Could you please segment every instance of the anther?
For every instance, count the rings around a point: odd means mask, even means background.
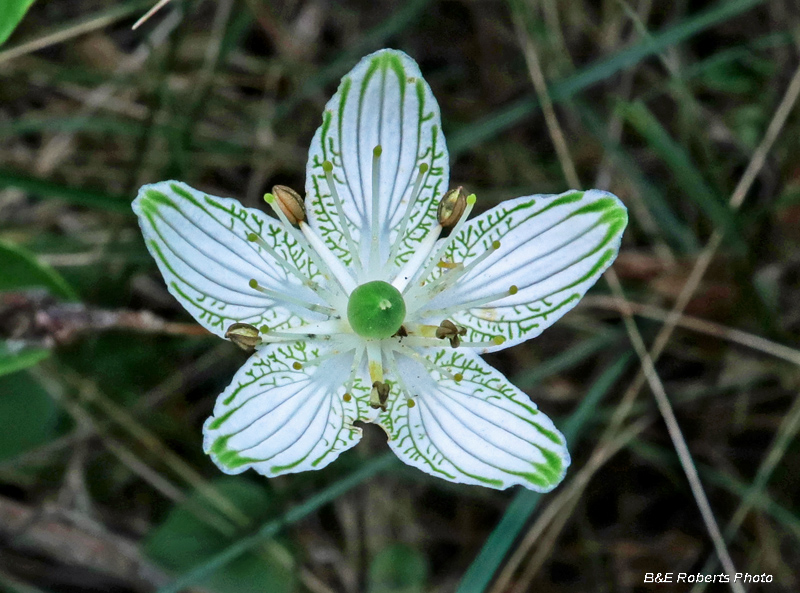
[[[390,388],[388,384],[380,381],[375,381],[372,386],[370,397],[370,406],[374,409],[381,409],[382,411],[386,411],[386,403],[389,394]]]
[[[463,379],[463,374],[459,373],[455,373],[454,375],[454,379],[457,383],[462,381]]]
[[[274,185],[271,192],[274,196],[277,204],[286,216],[290,223],[296,226],[306,219],[304,200],[296,191],[289,187],[282,185]]]
[[[439,224],[444,228],[448,228],[452,227],[459,221],[465,210],[467,205],[467,196],[462,187],[459,187],[446,192],[439,203],[437,214]]]
[[[257,328],[249,324],[237,322],[231,325],[225,333],[225,337],[242,349],[246,351],[251,351],[262,341]]]
[[[408,408],[412,408],[415,407],[416,404],[414,400],[409,398],[407,401]]]
[[[456,348],[461,344],[460,337],[466,335],[467,331],[465,327],[456,325],[452,321],[445,319],[435,331],[435,337],[439,339],[447,339],[450,341],[451,347]]]
[[[495,336],[490,340],[496,345],[502,345],[506,340],[507,339],[503,336],[499,335]]]
[[[397,331],[392,337],[399,337],[401,338],[406,337],[409,335],[407,330],[404,325],[401,325],[399,329]]]
[[[343,398],[344,401],[346,402],[350,402],[352,399],[352,397],[350,393],[344,393]]]
[[[300,362],[295,361],[294,363],[293,361],[292,368],[295,370],[300,370],[304,367],[303,366]]]
[[[515,285],[511,285],[509,288],[508,293],[509,291],[509,295],[513,295],[517,294],[518,290],[518,287]]]

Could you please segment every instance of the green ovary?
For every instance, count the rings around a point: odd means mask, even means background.
[[[365,338],[380,339],[391,337],[399,330],[405,318],[406,308],[401,294],[394,286],[382,281],[372,281],[357,287],[350,295],[347,310],[348,320],[355,333]]]

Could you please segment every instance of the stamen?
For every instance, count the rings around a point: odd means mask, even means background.
[[[355,379],[364,357],[366,350],[364,347],[359,347],[354,355],[353,362],[349,376],[345,384],[345,393],[343,397],[344,401],[351,401],[347,397],[352,397],[351,394]]]
[[[335,297],[328,289],[311,280],[300,271],[297,267],[287,260],[274,249],[262,238],[255,233],[248,233],[247,237],[248,241],[255,243],[273,257],[273,258],[279,265],[299,279],[302,283],[310,288],[328,301],[331,302]]]
[[[353,259],[356,268],[360,274],[363,270],[360,254],[351,235],[348,222],[344,212],[342,201],[338,193],[333,175],[333,164],[329,161],[323,161],[322,166],[331,196],[335,204],[338,215],[340,219],[342,228],[341,231],[344,236]]]
[[[321,258],[319,254],[310,246],[303,233],[299,232],[290,222],[280,207],[276,203],[275,198],[272,194],[268,193],[263,197],[282,222],[286,230],[298,243],[304,247],[308,255],[322,273],[332,279],[339,281],[339,287],[334,282],[333,286],[339,289],[341,299],[346,299],[348,292],[341,283],[341,279],[335,275]],[[308,224],[302,223],[301,222],[301,229]]]
[[[506,341],[505,336],[497,335],[486,341],[462,342],[460,347],[475,348],[484,348],[493,347],[501,345]]]
[[[456,348],[461,344],[460,337],[466,335],[467,331],[466,327],[456,325],[452,321],[445,319],[436,330],[435,337],[441,339],[445,339],[449,340],[452,348]]]
[[[398,342],[398,345],[420,348],[443,348],[442,339],[428,337],[414,336],[410,336],[404,339],[402,343]],[[498,335],[486,341],[469,341],[466,342],[459,340],[456,346],[451,341],[451,346],[455,348],[487,348],[499,346],[506,341],[505,337]]]
[[[285,330],[273,331],[266,325],[259,328],[262,342],[267,343],[277,343],[298,341],[315,340],[328,341],[335,335],[343,333],[340,319],[323,321]]]
[[[427,317],[428,315],[447,316],[455,312],[461,312],[480,307],[486,304],[491,303],[516,294],[518,291],[517,285],[511,285],[507,290],[500,293],[496,293],[489,296],[449,307],[438,309],[425,309],[424,305],[417,310]]]
[[[236,322],[229,326],[224,336],[243,350],[253,352],[251,351],[262,342],[259,336],[259,329],[247,323]]]
[[[444,368],[437,365],[404,344],[396,343],[391,345],[394,350],[418,362],[427,368],[430,372],[436,372],[445,377],[456,382],[456,375],[455,375]]]
[[[391,266],[397,256],[405,235],[406,229],[415,205],[419,197],[422,187],[424,177],[429,168],[428,164],[424,163],[419,166],[418,175],[407,203],[405,212],[398,228],[394,243],[390,251],[387,264]]]
[[[471,194],[467,199],[467,205],[458,221],[452,229],[449,235],[442,242],[429,262],[421,274],[416,274],[411,284],[418,282],[423,283],[430,275],[433,270],[439,262],[446,251],[460,231],[472,210],[476,202],[475,194]]]
[[[295,305],[311,311],[322,313],[329,316],[336,314],[336,310],[330,307],[311,303],[294,297],[290,295],[281,293],[261,286],[255,279],[251,279],[249,282],[249,287],[263,294],[264,294],[273,300]]]
[[[373,148],[372,173],[372,201],[371,220],[371,246],[369,260],[369,270],[371,278],[376,278],[380,270],[380,247],[379,242],[380,222],[379,218],[380,206],[380,178],[381,174],[380,161],[380,157],[382,153],[382,147],[378,145]]]
[[[415,403],[412,397],[413,397],[404,380],[401,372],[394,356],[394,352],[390,350],[387,353],[387,362],[390,370],[395,377],[400,391],[406,398],[407,403],[409,407],[414,407]]]
[[[303,362],[302,368],[305,368],[317,366],[330,359],[337,357],[342,356],[343,352],[341,350],[337,350],[323,355],[316,356],[309,360]]]
[[[392,283],[401,293],[406,290],[422,265],[427,259],[434,248],[442,229],[441,225],[437,225],[431,229],[419,245],[417,250],[396,275],[395,279]]]
[[[408,337],[409,336],[435,337],[438,326],[427,324],[423,325],[423,324],[406,323],[405,325]]]
[[[331,251],[325,243],[313,230],[306,222],[300,223],[300,228],[303,234],[315,251],[318,257],[324,261],[328,268],[348,295],[357,285],[356,281],[340,260]]]
[[[442,274],[431,282],[417,289],[413,288],[409,292],[407,299],[412,303],[423,303],[428,302],[435,296],[453,285],[461,278],[465,276],[500,248],[500,241],[493,241],[490,248],[471,261],[465,266],[462,264],[453,264],[454,270]],[[425,294],[424,298],[413,298],[418,294]],[[415,311],[414,307],[409,307],[409,311]],[[448,266],[442,266],[440,261],[440,267],[450,267]]]
[[[368,368],[370,376],[370,379],[373,383],[377,381],[382,383],[384,378],[382,362],[382,350],[380,344],[375,341],[367,341],[366,346],[366,350],[368,361]]]
[[[295,370],[300,370],[304,367],[303,366],[299,361],[295,361],[294,363],[293,361],[292,368]]]
[[[374,381],[370,394],[370,406],[374,409],[380,409],[385,412],[387,408],[386,405],[390,390],[389,384],[378,381]]]

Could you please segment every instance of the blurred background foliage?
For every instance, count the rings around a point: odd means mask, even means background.
[[[651,393],[638,376],[640,367],[621,316],[626,310],[602,281],[577,309],[535,341],[487,357],[540,405],[569,434],[574,464],[560,490],[542,497],[525,491],[499,492],[438,481],[393,460],[378,427],[367,426],[364,442],[321,471],[265,480],[253,474],[223,477],[201,451],[201,425],[245,354],[200,332],[168,293],[145,248],[129,205],[139,185],[172,177],[254,207],[274,183],[302,189],[307,146],[338,80],[362,55],[385,46],[403,49],[417,60],[440,103],[452,159],[452,180],[479,195],[478,210],[519,195],[560,192],[575,184],[611,189],[625,201],[633,215],[615,268],[646,344],[674,327],[656,365],[736,569],[772,575],[773,582],[747,590],[797,591],[800,572],[800,403],[800,116],[778,107],[797,80],[800,10],[795,0],[405,0],[174,0],[137,30],[130,27],[154,2],[90,0],[33,3],[2,0],[0,9],[0,79],[0,591],[60,591],[359,592],[373,593],[575,591],[653,591],[645,572],[720,572],[714,546]],[[710,266],[694,285],[682,315],[667,319],[691,274],[711,254]],[[728,206],[744,175],[741,209]],[[779,116],[771,146],[762,145],[775,114]],[[558,128],[566,141],[560,154],[553,150]],[[720,250],[705,247],[723,233]]]

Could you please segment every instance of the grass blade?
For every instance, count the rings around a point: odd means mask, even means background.
[[[116,196],[96,191],[71,187],[8,170],[0,170],[0,188],[13,187],[36,194],[43,198],[54,197],[75,204],[115,212],[133,215],[130,204],[132,200],[124,196]]]
[[[312,496],[305,502],[292,508],[281,517],[267,522],[254,534],[239,540],[218,554],[178,578],[171,584],[160,589],[157,593],[178,593],[182,590],[214,573],[218,569],[260,543],[275,536],[283,527],[299,521],[308,516],[324,505],[334,500],[397,462],[393,453],[387,453],[366,463],[359,469],[348,476],[335,482]]]
[[[555,103],[565,100],[621,71],[638,63],[645,58],[692,37],[702,31],[763,3],[765,0],[723,0],[710,9],[685,20],[666,30],[655,34],[649,39],[644,39],[635,45],[607,58],[599,60],[564,80],[549,85],[550,99]],[[448,134],[448,146],[451,158],[456,158],[459,154],[513,126],[534,113],[540,106],[535,98],[525,98],[483,119]]]

